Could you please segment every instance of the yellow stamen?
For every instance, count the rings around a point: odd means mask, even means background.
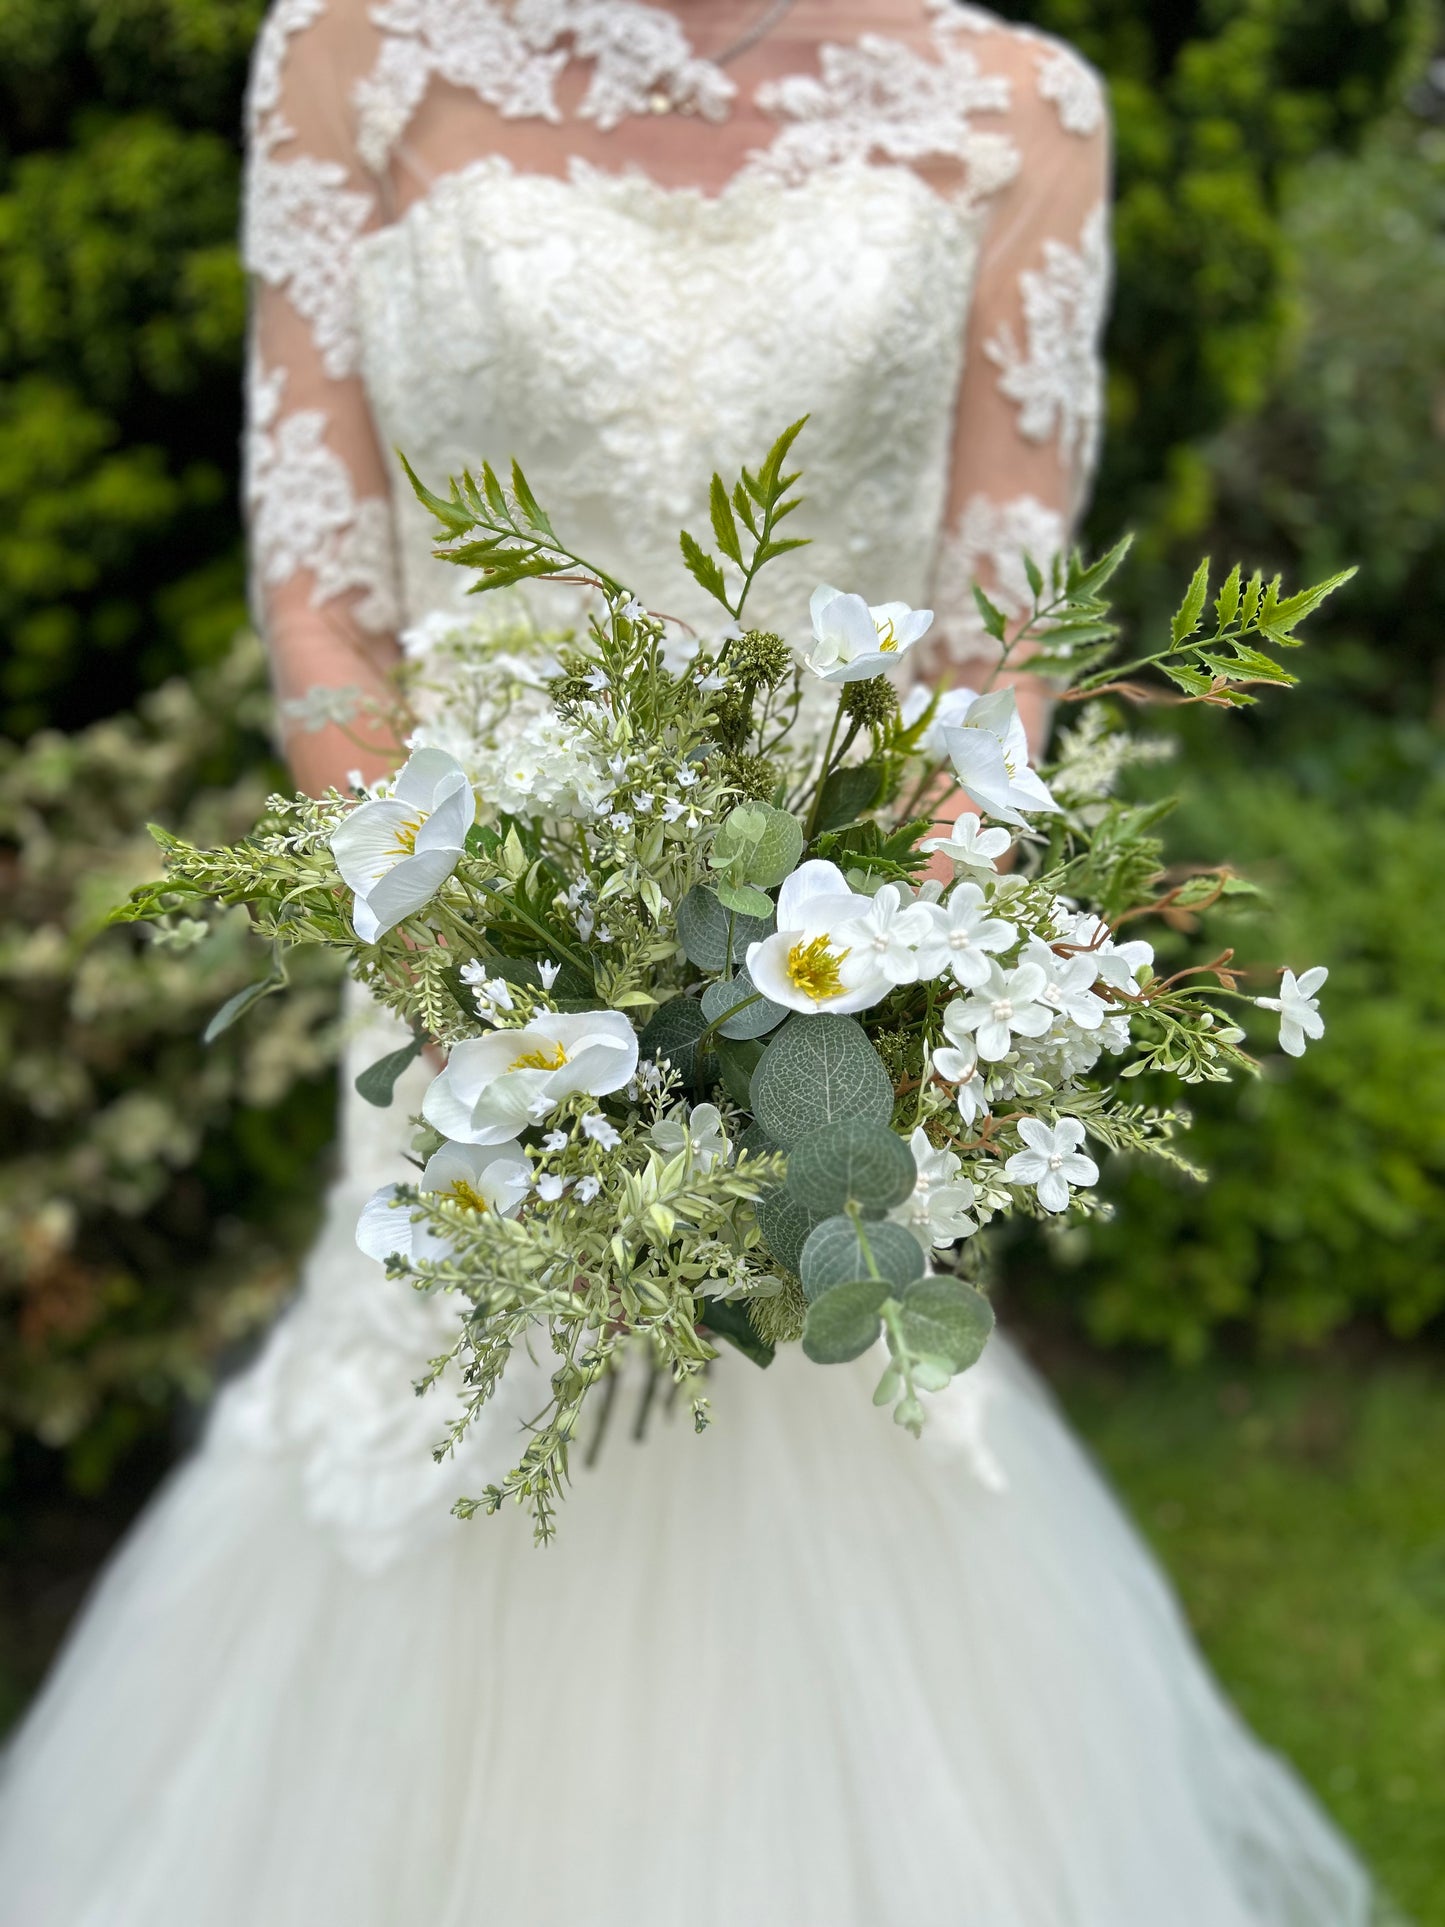
[[[509,1065],[510,1070],[532,1069],[548,1071],[555,1070],[565,1066],[568,1060],[565,1048],[560,1042],[554,1045],[554,1054],[550,1054],[542,1047],[521,1055]]]
[[[898,645],[895,628],[892,619],[887,619],[883,627],[879,632],[879,651],[885,653],[896,652]]]
[[[410,856],[414,854],[416,837],[425,819],[423,815],[414,819],[408,819],[397,825],[394,834],[393,853],[403,856]]]
[[[789,951],[787,961],[787,975],[794,987],[817,1002],[841,994],[844,988],[839,972],[839,964],[851,953],[846,949],[835,954],[830,950],[828,936],[821,935],[808,944],[796,944]]]
[[[449,1188],[446,1195],[466,1208],[480,1212],[485,1212],[490,1208],[486,1199],[480,1195],[466,1179],[458,1178]]]

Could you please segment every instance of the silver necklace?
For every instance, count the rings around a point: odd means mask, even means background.
[[[707,64],[717,68],[725,67],[767,37],[791,9],[796,0],[773,0],[743,33],[716,54],[707,58]],[[658,90],[648,97],[649,110],[658,115],[680,110],[687,111],[686,103],[680,103],[664,91]]]

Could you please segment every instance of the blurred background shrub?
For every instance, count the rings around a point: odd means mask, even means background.
[[[228,926],[196,957],[95,928],[102,905],[150,864],[144,819],[219,838],[244,828],[270,776],[257,652],[233,641],[244,620],[237,477],[244,294],[235,249],[241,89],[263,0],[0,0],[0,729],[0,858],[13,885],[1,927],[0,1426],[31,1481],[64,1475],[98,1488],[133,1441],[160,1437],[227,1347],[282,1291],[329,1126],[327,986],[264,1004],[211,1052],[196,1041],[206,1017],[259,961]],[[1432,952],[1441,908],[1403,883],[1405,848],[1445,849],[1433,713],[1445,583],[1445,135],[1430,60],[1438,16],[1427,0],[1001,0],[998,11],[1072,37],[1109,75],[1116,115],[1119,195],[1108,453],[1090,521],[1093,538],[1139,529],[1129,614],[1148,624],[1203,547],[1300,574],[1360,561],[1361,582],[1317,628],[1303,690],[1252,718],[1184,719],[1198,790],[1176,825],[1178,855],[1234,852],[1280,891],[1271,919],[1224,933],[1256,956],[1332,964],[1328,1048],[1245,1093],[1245,1115],[1203,1093],[1197,1150],[1218,1178],[1208,1191],[1117,1170],[1121,1220],[1068,1242],[1065,1267],[1019,1264],[1021,1289],[1101,1337],[1202,1354],[1222,1331],[1254,1344],[1316,1339],[1351,1319],[1403,1334],[1438,1311],[1444,1094]],[[1265,799],[1286,831],[1262,847],[1258,824]]]

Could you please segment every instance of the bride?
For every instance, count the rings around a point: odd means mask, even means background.
[[[379,1112],[351,1095],[351,1075],[391,1046],[377,1019],[359,1021],[348,1067],[341,1174],[298,1301],[116,1561],[7,1761],[0,1793],[0,1916],[11,1927],[1058,1927],[1361,1927],[1371,1912],[1366,1878],[1288,1770],[1253,1741],[1213,1687],[1158,1573],[1007,1341],[940,1399],[921,1446],[886,1424],[845,1370],[799,1369],[787,1391],[732,1353],[714,1369],[715,1425],[698,1441],[658,1412],[640,1445],[618,1424],[573,1493],[556,1547],[535,1552],[520,1514],[461,1526],[448,1507],[504,1461],[539,1383],[509,1385],[458,1463],[432,1464],[446,1395],[412,1396],[444,1316],[355,1249],[359,1208],[401,1165],[425,1067]],[[417,648],[457,591],[395,469],[397,444],[429,480],[514,453],[567,536],[669,612],[695,617],[695,593],[663,535],[703,512],[698,483],[752,460],[800,413],[816,546],[762,578],[759,619],[793,629],[816,580],[935,607],[940,644],[961,680],[984,647],[967,584],[1019,611],[1024,550],[1045,558],[1067,541],[1099,441],[1098,332],[1108,284],[1106,125],[1098,80],[1065,46],[948,0],[275,0],[259,41],[249,99],[248,261],[257,285],[247,484],[257,589],[282,695],[379,685],[402,631]],[[358,752],[334,727],[290,739],[305,784],[342,782]]]

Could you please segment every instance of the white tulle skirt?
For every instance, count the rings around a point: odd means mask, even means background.
[[[578,1470],[556,1545],[538,1552],[520,1513],[461,1525],[446,1509],[477,1468],[437,1472],[425,1453],[438,1413],[411,1395],[395,1328],[416,1312],[349,1244],[357,1204],[372,1178],[363,1155],[337,1197],[303,1297],[257,1364],[222,1397],[203,1448],[175,1474],[110,1569],[0,1773],[0,1922],[10,1927],[864,1927],[1359,1927],[1371,1917],[1367,1879],[1293,1775],[1246,1732],[1211,1682],[1159,1574],[1030,1372],[1004,1341],[938,1401],[921,1445],[870,1406],[876,1360],[826,1371],[786,1353],[765,1373],[730,1355],[714,1370],[714,1425],[701,1438],[659,1409],[638,1444],[623,1396],[595,1468]],[[369,1304],[366,1339],[337,1336],[340,1303]]]

